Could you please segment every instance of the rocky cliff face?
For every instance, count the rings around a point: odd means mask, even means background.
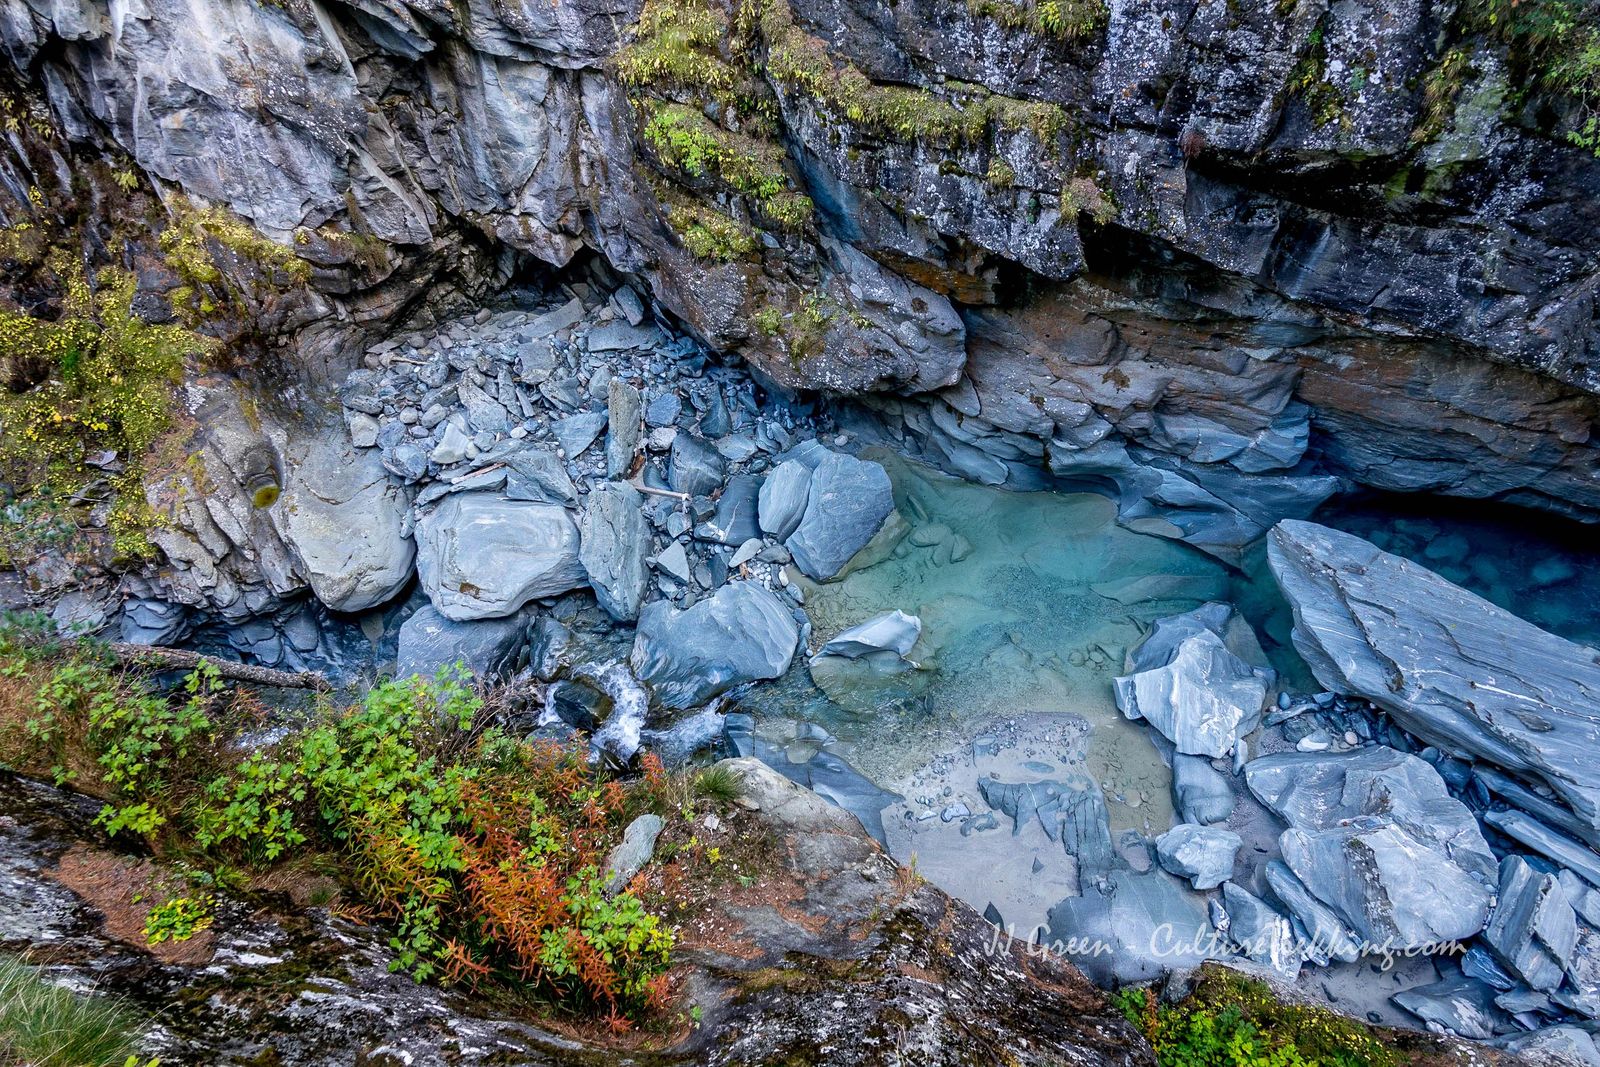
[[[463,0],[2,0],[0,39],[20,85],[48,100],[52,119],[74,148],[129,158],[162,190],[225,206],[314,263],[309,308],[294,325],[314,400],[368,340],[446,282],[479,291],[506,277],[518,256],[561,266],[594,249],[714,348],[742,353],[765,378],[784,387],[863,395],[884,429],[967,476],[1023,487],[1054,478],[1103,487],[1120,498],[1124,522],[1189,540],[1229,560],[1277,518],[1304,513],[1343,483],[1501,498],[1589,517],[1600,509],[1593,442],[1600,161],[1560,140],[1572,118],[1534,114],[1497,45],[1474,37],[1450,0],[1410,0],[1377,8],[1304,0],[1075,0],[1037,7],[1005,0],[775,0],[731,6],[694,0]],[[12,142],[10,223],[26,218],[28,171]]]

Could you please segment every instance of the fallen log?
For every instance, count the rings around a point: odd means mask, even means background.
[[[308,689],[320,692],[331,692],[335,687],[317,672],[289,672],[207,656],[191,651],[166,647],[114,642],[109,644],[110,652],[120,663],[162,669],[195,669],[203,659],[214,666],[220,676],[226,679],[270,687]]]

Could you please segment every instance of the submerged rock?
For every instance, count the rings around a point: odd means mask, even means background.
[[[1594,694],[1600,691],[1600,667],[1593,650],[1552,635],[1409,561],[1384,552],[1358,537],[1306,522],[1286,520],[1273,529],[1268,545],[1271,570],[1294,611],[1294,644],[1322,684],[1335,691],[1359,695],[1388,711],[1405,730],[1448,753],[1472,756],[1545,782],[1590,827],[1600,828],[1600,718],[1594,714]]]
[[[648,683],[663,706],[680,709],[695,706],[732,687],[753,680],[777,678],[789,668],[799,637],[799,630],[788,609],[773,594],[754,582],[731,582],[687,610],[679,610],[660,600],[647,606],[640,615],[631,661],[638,678]]]
[[[440,613],[457,622],[510,615],[536,597],[549,596],[587,585],[587,574],[579,557],[579,532],[570,512],[559,506],[508,501],[488,493],[464,493],[450,496],[418,524],[418,569],[423,587]]]

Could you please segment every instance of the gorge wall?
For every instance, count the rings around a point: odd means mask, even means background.
[[[202,447],[215,476],[263,441],[277,450],[338,409],[335,387],[372,341],[492,291],[529,260],[560,268],[597,254],[713,349],[738,354],[774,386],[861,398],[860,422],[969,477],[1022,488],[1053,482],[1096,486],[1118,496],[1125,524],[1186,539],[1231,562],[1269,526],[1351,485],[1496,498],[1591,519],[1600,514],[1595,441],[1600,159],[1564,140],[1580,119],[1568,104],[1525,93],[1515,60],[1453,0],[1407,0],[1378,7],[1320,0],[1071,0],[1035,6],[1003,0],[772,0],[733,7],[684,0],[123,0],[0,0],[0,32],[12,89],[57,133],[42,148],[13,126],[0,172],[7,227],[49,212],[28,190],[67,186],[85,158],[129,166],[162,195],[226,208],[311,266],[268,323],[284,365],[242,369],[269,402],[264,416],[207,392]],[[206,526],[253,522],[226,484],[177,533],[203,545]],[[274,550],[260,551],[247,578],[281,594],[306,584]],[[172,284],[156,269],[140,281],[158,293]]]

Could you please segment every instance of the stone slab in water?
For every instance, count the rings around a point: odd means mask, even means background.
[[[890,651],[902,657],[907,657],[921,635],[922,625],[920,618],[898,610],[875,617],[839,633],[818,650],[817,656],[840,656],[852,659],[882,651]]]
[[[508,616],[536,597],[552,595],[587,585],[588,576],[579,558],[579,533],[570,511],[555,505],[506,501],[490,493],[467,493],[452,495],[418,523],[418,569],[423,587],[436,608],[448,618],[459,621]]]
[[[1268,545],[1270,568],[1294,612],[1293,643],[1324,687],[1364,697],[1388,711],[1407,731],[1453,755],[1471,756],[1544,782],[1588,825],[1600,829],[1600,731],[1600,666],[1594,650],[1550,634],[1411,562],[1384,552],[1360,538],[1308,522],[1286,521],[1273,528]]]

